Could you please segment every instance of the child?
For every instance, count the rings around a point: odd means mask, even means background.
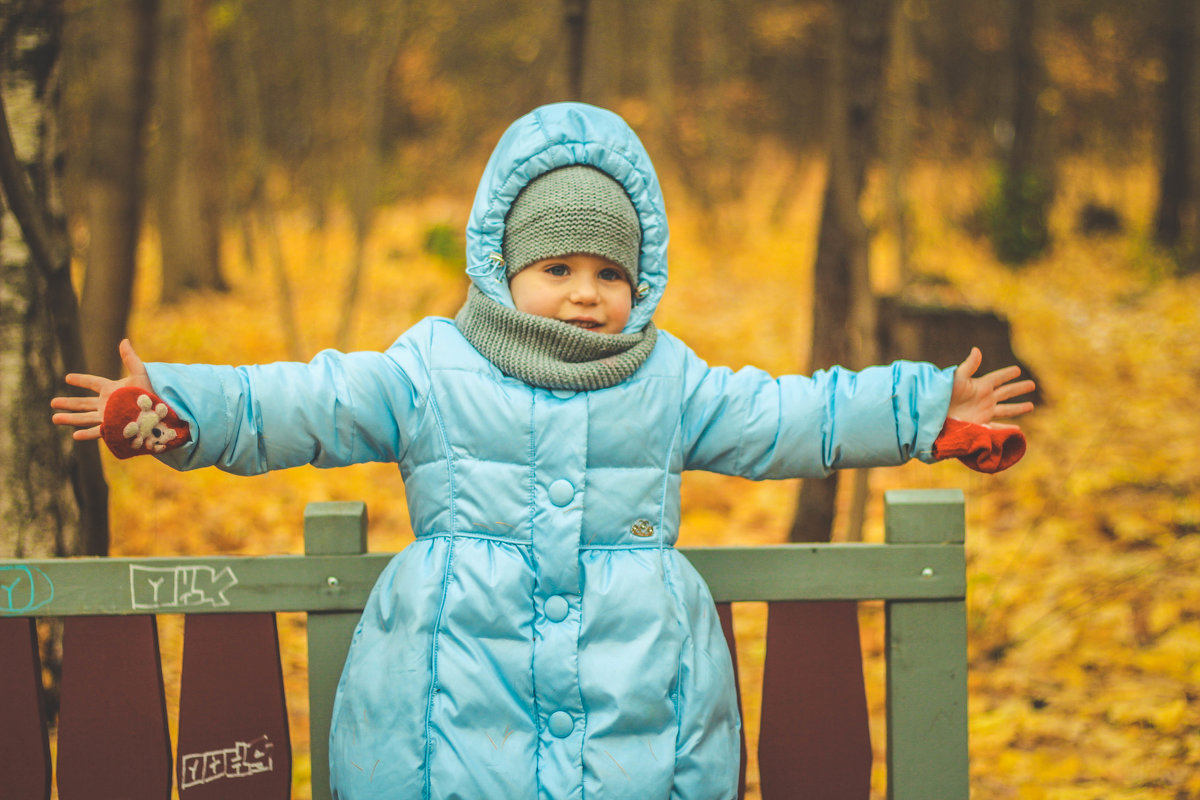
[[[659,184],[644,147],[619,116],[573,102],[543,107],[516,121],[502,137],[483,174],[468,227],[469,296],[457,319],[426,318],[383,353],[321,353],[310,363],[240,367],[142,363],[126,341],[120,346],[129,377],[67,376],[96,397],[55,399],[56,422],[79,427],[76,438],[104,438],[120,456],[150,450],[178,470],[212,465],[243,475],[308,463],[329,467],[368,461],[395,461],[403,474],[415,539],[381,574],[354,635],[337,694],[330,743],[335,798],[733,798],[739,767],[739,724],[730,659],[706,585],[677,550],[682,470],[703,469],[758,479],[822,476],[832,470],[960,456],[984,469],[1001,468],[1021,456],[1023,441],[1015,428],[990,423],[1030,410],[1032,404],[1005,402],[1033,388],[1013,367],[976,378],[978,349],[956,370],[903,362],[853,373],[835,367],[809,378],[710,368],[677,339],[650,320],[666,286],[667,226]]]

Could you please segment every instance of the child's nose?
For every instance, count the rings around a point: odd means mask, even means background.
[[[584,276],[580,276],[578,280],[573,283],[572,290],[572,297],[579,302],[589,302],[594,300],[599,295],[597,281],[593,278]]]

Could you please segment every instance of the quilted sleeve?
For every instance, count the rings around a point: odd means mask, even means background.
[[[689,352],[682,430],[685,469],[700,469],[758,479],[827,476],[833,469],[899,465],[914,457],[933,462],[933,444],[946,420],[954,368],[940,369],[928,364],[901,362],[855,372],[836,367],[814,373],[811,377],[792,375],[775,378],[751,366],[735,372],[723,367],[711,368]]]
[[[325,350],[307,364],[290,362],[238,367],[210,365],[146,364],[151,383],[164,402],[191,430],[190,442],[157,458],[179,470],[213,466],[232,473],[247,475],[307,464],[325,468],[372,461],[398,461],[403,457],[423,409],[428,387],[428,369],[416,336],[404,336],[386,352],[343,353]]]

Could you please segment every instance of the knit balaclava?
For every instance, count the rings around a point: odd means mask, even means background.
[[[596,390],[620,383],[635,372],[652,350],[658,334],[652,322],[634,334],[607,334],[586,330],[554,319],[521,312],[497,302],[471,286],[467,300],[454,321],[467,340],[504,373],[532,385],[549,389]],[[556,169],[531,181],[514,200],[505,221],[503,255],[508,279],[538,260],[575,253],[598,255],[623,268],[632,286],[637,284],[641,231],[636,209],[620,184],[600,170],[579,165]]]

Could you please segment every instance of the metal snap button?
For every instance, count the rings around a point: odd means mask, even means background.
[[[643,537],[652,537],[655,532],[654,526],[649,520],[643,519],[639,519],[631,526],[631,532],[634,536]]]

